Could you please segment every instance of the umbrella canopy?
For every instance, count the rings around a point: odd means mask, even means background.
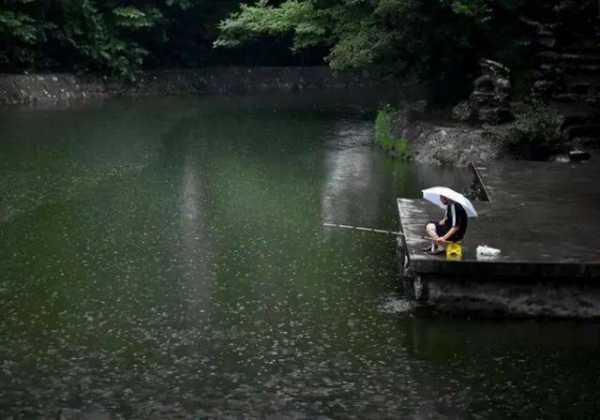
[[[443,196],[461,205],[465,210],[468,217],[477,217],[477,213],[471,201],[461,194],[449,188],[437,186],[422,190],[423,198],[441,208],[446,208],[446,205],[442,203],[440,196]]]

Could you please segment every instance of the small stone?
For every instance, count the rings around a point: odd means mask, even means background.
[[[580,162],[582,161],[589,160],[591,157],[590,153],[580,150],[574,149],[576,150],[573,150],[569,151],[569,159],[573,162]]]

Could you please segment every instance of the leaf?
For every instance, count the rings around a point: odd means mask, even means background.
[[[158,9],[153,8],[143,11],[135,7],[130,6],[126,7],[119,7],[114,9],[113,13],[117,18],[117,25],[127,28],[133,29],[148,28],[153,27],[162,17],[162,15]]]

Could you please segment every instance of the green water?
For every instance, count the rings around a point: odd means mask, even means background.
[[[368,98],[303,95],[235,98],[173,98],[113,101],[55,109],[4,109],[0,116],[0,418],[54,418],[76,408],[90,418],[104,414],[114,418],[376,418],[591,418],[597,416],[600,328],[594,323],[494,322],[457,319],[415,317],[399,288],[394,238],[379,235],[322,229],[323,221],[397,229],[396,196],[417,196],[420,188],[443,183],[460,188],[469,181],[466,173],[392,162],[371,145],[373,108]]]

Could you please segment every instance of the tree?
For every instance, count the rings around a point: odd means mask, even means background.
[[[429,80],[448,80],[475,67],[480,53],[487,48],[494,50],[493,45],[497,40],[493,31],[505,22],[500,11],[519,8],[523,0],[285,0],[274,5],[267,0],[260,0],[252,5],[244,5],[220,24],[220,35],[214,46],[232,48],[254,39],[266,36],[292,36],[294,41],[292,49],[298,50],[316,45],[325,45],[330,49],[325,59],[332,68],[339,70],[362,68],[377,65],[395,73],[415,72]],[[516,21],[516,11],[510,15]]]
[[[53,28],[53,25],[36,19],[35,15],[39,8],[39,5],[31,4],[32,0],[16,0],[11,3],[11,8],[4,7],[0,8],[0,65],[13,69],[23,66],[31,66],[37,61],[36,47],[45,42],[45,31]]]
[[[210,51],[213,39],[209,39],[216,31],[217,22],[239,4],[239,0],[112,0],[0,0],[0,66],[6,70],[58,68],[72,70],[89,71],[134,79],[137,71],[149,62],[155,66],[163,65],[163,58],[167,58],[167,64],[179,65],[183,63],[198,64],[200,60],[195,59],[201,50]]]

